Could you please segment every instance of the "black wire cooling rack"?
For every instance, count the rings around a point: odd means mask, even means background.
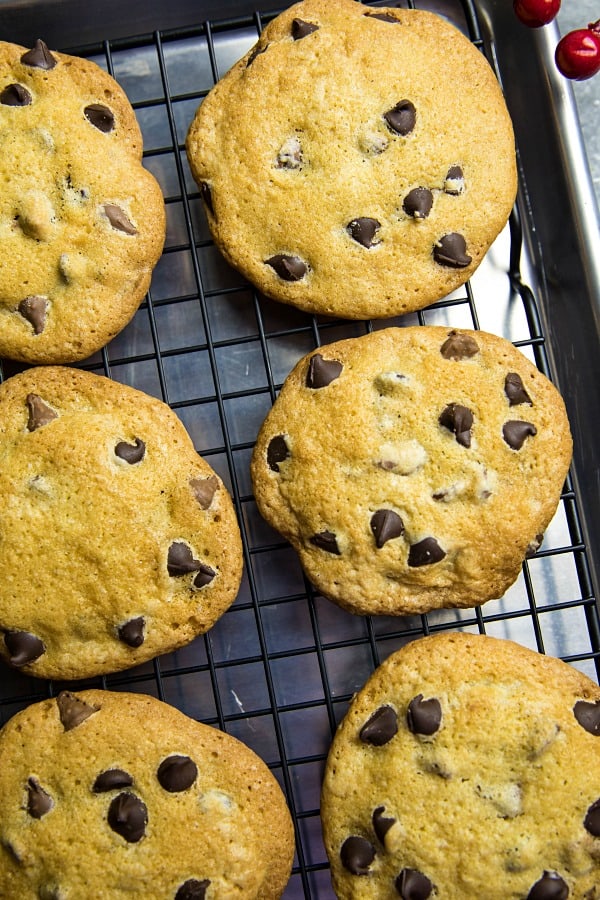
[[[148,295],[130,325],[101,352],[82,365],[167,401],[181,418],[198,449],[224,479],[236,504],[243,540],[245,573],[238,599],[211,631],[185,648],[127,672],[69,685],[70,689],[92,686],[149,693],[243,740],[269,764],[284,789],[295,820],[297,845],[293,874],[284,897],[333,897],[320,829],[319,796],[323,766],[333,732],[353,694],[382,660],[408,641],[437,630],[457,629],[509,638],[566,660],[597,680],[600,666],[600,627],[578,512],[578,497],[568,479],[556,515],[537,554],[525,562],[519,579],[504,597],[475,610],[437,611],[426,616],[372,618],[351,616],[318,595],[304,577],[294,552],[259,516],[252,495],[249,462],[256,434],[282,383],[297,360],[316,346],[392,324],[437,324],[487,329],[510,339],[548,375],[546,342],[534,293],[521,273],[528,268],[517,209],[471,282],[441,302],[417,314],[384,322],[351,322],[310,316],[263,298],[224,262],[210,239],[198,190],[190,174],[183,146],[194,111],[218,78],[252,45],[269,17],[257,13],[243,18],[200,22],[196,27],[152,33],[81,48],[57,48],[91,58],[120,81],[135,109],[144,137],[146,167],[157,177],[165,196],[168,226],[166,244]],[[31,702],[57,693],[65,685],[42,682],[6,668],[0,684],[0,722]],[[475,6],[470,2],[431,2],[418,4],[445,15],[484,51]],[[8,378],[17,368],[5,360],[1,375]]]

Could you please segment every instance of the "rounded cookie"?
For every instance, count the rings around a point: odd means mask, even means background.
[[[264,762],[240,741],[216,729],[193,720],[159,700],[140,694],[88,690],[75,693],[65,692],[17,713],[0,731],[0,895],[4,898],[74,900],[92,896],[110,900],[135,896],[160,900],[213,900],[218,897],[275,900],[281,895],[290,875],[294,845],[293,826],[282,791]]]
[[[355,697],[331,745],[323,784],[321,814],[334,887],[338,898],[401,898],[408,900],[598,900],[600,880],[600,687],[559,659],[543,656],[512,642],[479,635],[446,633],[414,641],[387,658]]]
[[[220,478],[197,453],[183,425],[165,403],[99,375],[64,367],[38,367],[14,376],[0,386],[0,495],[3,499],[0,523],[0,655],[9,663],[35,676],[71,679],[124,669],[186,644],[213,624],[236,598],[242,571],[241,540],[233,503]]]
[[[187,135],[187,152],[193,176],[199,185],[213,237],[223,256],[267,296],[310,312],[354,318],[387,317],[422,308],[452,291],[470,277],[508,218],[517,191],[513,128],[496,77],[483,55],[453,26],[436,14],[418,10],[371,8],[353,0],[306,0],[292,6],[266,26],[258,42],[218,83],[201,103]]]
[[[0,41],[0,164],[3,175],[3,189],[0,198],[0,237],[3,255],[0,264],[0,355],[30,363],[64,363],[84,359],[102,347],[130,321],[149,287],[152,270],[161,255],[165,234],[165,204],[157,181],[142,165],[142,135],[127,96],[113,78],[93,62],[49,50],[40,39],[32,49]]]
[[[570,461],[572,444],[564,403],[553,384],[508,341],[488,333],[429,326],[384,329],[324,346],[303,358],[289,375],[261,428],[251,461],[255,498],[262,516],[293,545],[309,578],[322,594],[355,613],[408,614],[437,608],[474,606],[501,595],[517,577],[524,557],[536,547],[556,508]]]

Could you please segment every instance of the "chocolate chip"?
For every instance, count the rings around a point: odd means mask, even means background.
[[[381,13],[375,12],[365,12],[363,15],[370,18],[377,19],[384,22],[396,24],[400,24],[399,19],[388,13],[382,12]]]
[[[90,705],[76,697],[73,693],[66,691],[61,691],[57,697],[57,703],[60,720],[65,732],[71,731],[80,725],[100,709],[100,707]]]
[[[148,821],[147,808],[141,799],[129,792],[124,792],[114,797],[110,804],[107,819],[110,828],[123,837],[128,843],[136,843],[144,836],[146,827]]]
[[[426,900],[430,897],[433,890],[433,884],[425,875],[417,870],[410,868],[404,868],[395,880],[394,884],[397,892],[405,900]]]
[[[57,413],[36,394],[31,393],[26,396],[26,401],[29,408],[29,416],[27,426],[28,431],[33,432],[39,428],[47,425],[58,417]]]
[[[32,97],[28,90],[22,85],[18,83],[12,83],[5,87],[0,94],[0,103],[4,105],[15,107],[21,107],[30,105],[32,101]]]
[[[198,589],[199,589],[209,584],[214,578],[216,576],[216,572],[209,566],[201,563],[199,569],[198,573],[193,580],[193,586]]]
[[[543,875],[531,888],[527,896],[527,900],[567,900],[569,893],[569,889],[567,884],[558,873],[550,871],[544,871]]]
[[[372,818],[372,824],[376,835],[382,844],[384,844],[385,836],[389,830],[395,823],[396,819],[392,817],[385,817],[383,814],[385,810],[385,806],[379,806],[373,811]]]
[[[445,359],[459,361],[465,359],[471,358],[479,352],[479,347],[476,341],[471,335],[454,331],[451,331],[448,337],[441,347],[440,352]]]
[[[434,537],[427,537],[410,546],[408,558],[408,565],[412,567],[418,567],[436,563],[442,560],[446,554]]]
[[[177,577],[199,571],[201,567],[201,563],[195,559],[189,546],[180,540],[172,543],[168,550],[167,565],[167,569],[170,576]]]
[[[33,48],[22,55],[20,61],[24,64],[33,67],[49,70],[53,68],[57,65],[57,60],[50,52],[44,41],[37,39]]]
[[[386,112],[383,117],[390,131],[401,136],[406,136],[413,131],[416,123],[416,108],[410,100],[405,99],[399,102],[391,109]]]
[[[445,193],[456,196],[464,192],[465,187],[463,169],[458,165],[450,167],[446,175],[444,186]]]
[[[47,315],[48,301],[46,297],[39,295],[30,295],[22,300],[18,306],[18,311],[33,327],[34,334],[38,335],[44,331]]]
[[[142,645],[145,639],[145,635],[144,631],[145,625],[145,620],[143,616],[139,616],[128,621],[118,627],[118,637],[123,643],[132,648],[136,648]]]
[[[200,193],[202,200],[209,211],[214,217],[214,210],[211,187],[207,182],[203,181],[199,184]]]
[[[474,420],[471,410],[464,406],[455,403],[451,403],[443,410],[438,419],[439,424],[455,434],[456,442],[464,447],[469,448],[471,445],[471,429]]]
[[[107,106],[100,104],[91,104],[85,107],[84,112],[85,116],[92,125],[100,131],[104,133],[110,133],[114,128],[115,122],[113,112]]]
[[[334,555],[341,555],[337,542],[336,535],[328,530],[327,529],[310,537],[310,543],[323,550]]]
[[[269,45],[268,43],[263,45],[257,43],[250,53],[246,64],[246,68],[249,68],[258,56],[264,53],[268,49]]]
[[[525,389],[521,378],[517,373],[511,372],[506,375],[504,389],[506,395],[509,401],[509,405],[512,406],[523,404],[533,405],[530,397]]]
[[[588,809],[584,821],[584,826],[587,831],[595,837],[600,837],[600,799],[597,799]]]
[[[347,226],[346,230],[355,241],[365,247],[370,248],[380,242],[375,239],[376,234],[380,227],[380,222],[374,218],[364,217],[359,217],[351,221]]]
[[[357,836],[350,836],[344,842],[340,851],[340,856],[342,864],[348,871],[355,875],[367,875],[371,864],[375,858],[375,849],[371,843],[363,837]]]
[[[362,727],[359,733],[359,737],[362,742],[376,746],[382,746],[388,743],[396,734],[398,730],[397,715],[394,709],[388,705],[383,705],[373,712],[367,721]]]
[[[521,449],[526,439],[530,436],[534,436],[538,433],[536,427],[531,423],[520,420],[510,420],[505,422],[502,429],[503,439],[512,449],[517,450]]]
[[[431,191],[426,188],[420,187],[416,187],[409,192],[405,197],[403,203],[403,209],[406,214],[416,219],[424,219],[428,217],[433,205],[433,195]]]
[[[466,253],[466,242],[463,236],[458,233],[450,233],[443,236],[434,244],[433,251],[434,260],[441,265],[453,268],[462,268],[468,266],[471,262],[473,258]]]
[[[279,277],[286,281],[293,282],[299,281],[306,275],[308,268],[305,262],[296,256],[284,254],[277,254],[266,260],[266,264],[271,266]]]
[[[270,469],[276,472],[280,472],[279,464],[289,457],[290,453],[284,435],[277,435],[270,440],[267,450],[267,462]]]
[[[118,769],[109,769],[98,775],[92,788],[93,793],[103,793],[126,787],[131,787],[134,781],[132,776],[124,770]]]
[[[440,727],[442,718],[442,712],[441,705],[438,699],[434,697],[424,700],[422,694],[418,694],[410,702],[407,709],[407,725],[412,734],[430,736],[438,731]]]
[[[525,558],[528,559],[534,557],[541,545],[543,541],[544,537],[544,533],[538,533],[533,540],[528,543],[525,553]]]
[[[372,516],[370,522],[370,527],[375,539],[376,547],[379,549],[383,547],[387,541],[401,536],[404,532],[404,524],[400,516],[394,511],[387,509],[379,509]]]
[[[42,640],[33,634],[25,631],[7,631],[4,636],[4,641],[9,653],[9,661],[11,665],[17,668],[25,666],[33,662],[45,653],[46,648]]]
[[[174,754],[161,762],[157,771],[157,777],[159,782],[164,789],[171,793],[177,793],[186,790],[194,784],[198,774],[198,770],[194,761],[187,756]]]
[[[310,360],[306,378],[306,387],[313,389],[319,389],[327,386],[341,375],[343,368],[343,364],[336,360],[326,360],[320,353],[315,353]]]
[[[578,723],[588,732],[594,736],[600,736],[600,699],[593,702],[581,700],[576,702],[573,708],[573,712]]]
[[[294,18],[292,22],[292,29],[291,27],[292,36],[295,41],[303,38],[315,32],[319,27],[318,25],[296,18]]]
[[[205,478],[192,478],[189,483],[197,501],[202,509],[207,510],[211,505],[217,490],[219,489],[219,480],[216,475],[211,475]]]
[[[201,881],[196,879],[189,879],[179,887],[175,896],[175,900],[204,900],[206,893],[206,891],[211,882],[207,879]]]
[[[53,808],[54,802],[48,793],[43,789],[35,778],[31,777],[28,780],[28,785],[27,790],[28,794],[27,803],[27,812],[33,818],[40,819]]]
[[[115,447],[115,455],[119,458],[131,465],[138,463],[144,458],[146,445],[142,440],[136,437],[132,444],[124,441],[118,442]]]
[[[134,235],[139,233],[123,210],[118,206],[114,204],[104,204],[103,209],[113,229],[124,233],[128,235]]]

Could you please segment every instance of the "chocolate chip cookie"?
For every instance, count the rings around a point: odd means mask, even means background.
[[[165,404],[134,389],[94,374],[69,367],[36,367],[13,377],[0,386],[0,494],[2,501],[0,531],[0,655],[13,666],[40,677],[71,679],[124,669],[181,646],[208,629],[235,599],[241,578],[242,558],[240,534],[232,501],[220,478],[197,453],[180,420]]]
[[[399,895],[404,900],[567,900],[598,900],[600,890],[600,688],[580,672],[557,659],[541,655],[512,642],[479,635],[446,633],[414,641],[385,660],[355,697],[332,743],[324,778],[321,814],[334,887],[339,898],[386,898]]]
[[[161,189],[151,173],[142,167],[142,136],[132,107],[116,81],[93,62],[52,51],[39,39],[31,49],[0,41],[0,156],[4,183],[0,198],[0,355],[30,363],[66,363],[86,358],[103,346],[130,321],[148,289],[152,272],[161,252],[165,235],[165,212]]]
[[[226,897],[273,900],[280,896],[290,875],[294,844],[291,818],[280,786],[263,761],[238,740],[218,730],[195,721],[159,700],[140,694],[89,690],[75,693],[65,692],[16,714],[0,732],[0,894],[3,898],[69,900],[98,897],[115,900],[132,896],[165,900],[199,900]]]
[[[513,128],[497,81],[485,57],[454,27],[436,14],[415,9],[370,8],[353,0],[306,0],[294,5],[267,25],[257,43],[218,83],[201,104],[187,134],[187,152],[192,172],[199,186],[213,238],[225,257],[267,296],[310,312],[353,318],[393,316],[424,307],[455,289],[471,276],[507,220],[517,192]]]
[[[556,509],[571,457],[572,443],[563,400],[551,382],[508,341],[488,333],[429,326],[384,329],[324,346],[302,359],[291,372],[260,430],[251,465],[258,510],[296,549],[308,577],[324,595],[354,613],[409,614],[444,607],[471,607],[501,596],[517,577],[525,555],[534,551]]]

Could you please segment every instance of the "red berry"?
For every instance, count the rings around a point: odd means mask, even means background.
[[[575,80],[586,80],[600,71],[600,19],[596,22],[589,25],[587,29],[577,29],[566,34],[558,43],[555,53],[555,61],[558,69],[565,77]]]
[[[513,0],[513,4],[514,12],[522,23],[530,27],[541,27],[547,24],[553,20],[559,11],[561,4],[561,0]]]

